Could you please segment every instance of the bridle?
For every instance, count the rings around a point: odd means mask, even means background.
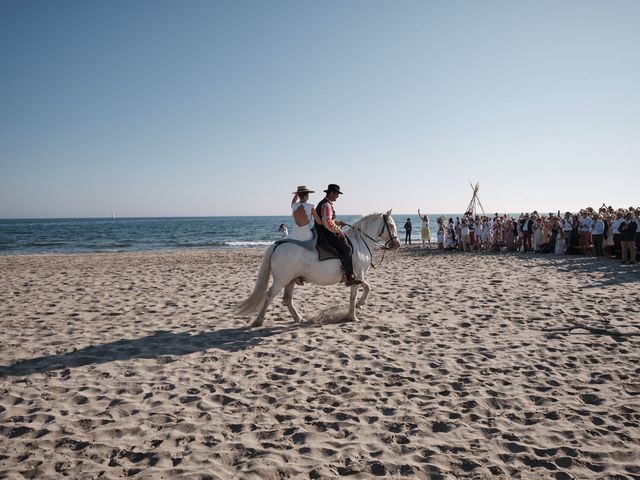
[[[391,249],[388,245],[394,241],[394,240],[398,240],[398,236],[392,234],[391,229],[389,225],[389,217],[387,214],[383,214],[383,226],[377,238],[381,238],[385,231],[385,229],[388,233],[390,238],[383,244],[375,238],[372,237],[359,229],[355,229],[360,235],[366,237],[377,245],[383,250],[383,254],[378,266],[381,265],[386,251]],[[373,255],[366,241],[364,243],[371,257],[371,267],[375,269],[376,267],[373,263]],[[350,224],[349,226],[353,228]]]

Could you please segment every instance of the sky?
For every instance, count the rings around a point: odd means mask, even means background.
[[[590,1],[402,0],[250,1],[246,0],[168,1],[60,1],[3,0],[0,11],[0,218],[168,216],[288,215],[292,193],[299,184],[314,188],[310,201],[317,204],[328,183],[338,183],[344,193],[335,204],[337,214],[364,214],[392,209],[397,213],[463,211],[471,199],[470,181],[480,183],[479,196],[487,212],[578,210],[584,206],[640,206],[638,182],[640,145],[640,2],[633,0]]]

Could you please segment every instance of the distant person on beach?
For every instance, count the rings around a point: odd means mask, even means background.
[[[576,255],[581,253],[579,246],[579,219],[577,215],[573,215],[572,218],[572,229],[569,242],[567,249],[567,253],[571,255]]]
[[[638,227],[633,214],[630,210],[625,214],[623,222],[619,226],[620,235],[621,251],[622,264],[635,264],[636,254],[635,237]]]
[[[313,234],[311,230],[312,225],[311,220],[313,219],[316,224],[322,223],[318,215],[313,204],[307,202],[310,193],[316,193],[305,186],[298,186],[296,192],[293,192],[293,198],[291,203],[292,215],[294,222],[291,238],[302,241],[312,240]]]
[[[456,245],[456,237],[455,226],[452,218],[449,218],[448,222],[446,239],[447,243],[447,248],[455,249]]]
[[[591,229],[593,221],[589,214],[588,210],[582,210],[580,213],[581,215],[579,219],[579,239],[580,237],[579,245],[582,252],[586,254],[590,249],[592,239],[591,238]]]
[[[491,234],[492,226],[489,217],[483,217],[483,221],[481,233],[481,242],[484,250],[489,252],[490,248]]]
[[[612,218],[607,209],[602,209],[602,219],[604,223],[604,240],[603,244],[604,252],[607,257],[611,255],[614,244],[612,232]]]
[[[522,248],[524,252],[530,251],[532,248],[532,241],[533,223],[528,213],[527,212],[521,222],[522,242]]]
[[[572,216],[570,212],[566,212],[562,224],[563,229],[563,233],[564,243],[568,249],[570,243],[571,237],[571,233],[573,229],[573,220]]]
[[[511,218],[507,217],[506,222],[505,220],[503,232],[506,251],[511,252],[515,250],[515,239],[514,224]]]
[[[550,232],[550,236],[545,253],[555,253],[557,243],[559,238],[562,234],[562,227],[561,218],[558,216],[550,215],[548,226]]]
[[[617,258],[621,258],[621,252],[620,233],[619,226],[623,223],[624,219],[624,215],[621,209],[616,212],[616,218],[612,222],[612,235],[614,244],[612,249],[613,255]]]
[[[408,218],[404,225],[405,233],[405,245],[407,244],[411,244],[411,239],[412,225],[411,220],[412,219]]]
[[[438,225],[437,236],[437,248],[441,250],[445,249],[444,248],[445,240],[445,231],[444,227],[440,221]]]
[[[283,224],[280,224],[278,231],[281,235],[281,238],[287,237],[288,235],[288,231],[287,227]]]
[[[481,218],[477,217],[476,218],[474,229],[474,248],[476,251],[480,251],[482,246],[482,239],[483,221]]]
[[[596,257],[599,259],[604,256],[604,252],[603,248],[604,240],[605,223],[601,218],[600,214],[595,213],[592,215],[593,227],[592,225],[591,236],[592,240],[595,250]]]
[[[352,248],[344,233],[342,232],[341,227],[346,225],[344,222],[337,220],[333,204],[339,197],[342,193],[338,184],[329,184],[325,191],[326,197],[320,202],[316,208],[316,212],[321,220],[316,226],[319,240],[334,247],[340,253],[346,276],[346,286],[350,286],[363,283],[353,275]]]
[[[470,251],[470,231],[467,220],[463,219],[461,222],[460,231],[460,241],[459,243],[460,247],[460,251],[467,252],[465,251]]]
[[[422,245],[425,246],[426,241],[430,247],[431,246],[430,235],[430,225],[429,227],[430,220],[428,214],[421,215],[419,208],[418,211],[418,215],[421,220],[422,224],[421,229],[421,233]]]

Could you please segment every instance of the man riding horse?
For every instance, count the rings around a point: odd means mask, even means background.
[[[342,193],[339,186],[335,184],[329,184],[325,191],[326,197],[318,203],[316,210],[323,223],[316,225],[319,241],[335,248],[341,256],[342,263],[344,267],[346,276],[346,286],[353,286],[363,282],[354,276],[352,258],[353,249],[340,227],[345,226],[344,222],[335,219],[336,216],[333,204]]]

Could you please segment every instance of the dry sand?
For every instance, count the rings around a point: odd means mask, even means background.
[[[635,333],[640,322],[640,274],[637,267],[621,267],[614,261],[533,255],[450,254],[413,248],[387,254],[382,266],[369,272],[372,293],[359,323],[295,325],[279,299],[270,307],[263,329],[245,330],[246,319],[235,317],[231,306],[251,292],[262,252],[258,250],[122,254],[0,257],[0,477],[5,478],[275,478],[406,478],[640,479],[640,337],[597,334],[583,331],[548,333],[542,329],[566,326],[571,319],[599,326],[604,313],[611,328]],[[330,287],[326,296],[318,286],[306,285],[296,289],[297,306],[307,318],[337,303],[346,305],[349,291],[343,286]]]

